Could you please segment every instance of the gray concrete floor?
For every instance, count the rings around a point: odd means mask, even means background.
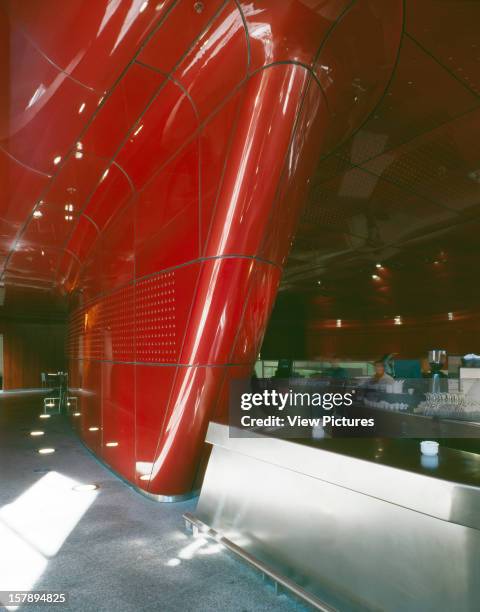
[[[285,612],[304,612],[307,608],[288,594],[275,595],[273,585],[263,581],[261,575],[213,542],[194,538],[185,531],[182,514],[195,508],[196,500],[172,504],[160,504],[142,497],[97,461],[83,446],[62,417],[56,416],[42,421],[38,417],[42,404],[42,397],[32,395],[0,400],[0,591],[17,587],[33,590],[68,592],[68,604],[19,606],[21,610],[127,611],[158,610],[162,612],[192,611]],[[98,492],[72,492],[69,479],[79,483],[98,483]],[[38,447],[56,447],[55,454],[42,456],[37,453]],[[39,439],[29,436],[32,429],[45,430],[45,435]]]

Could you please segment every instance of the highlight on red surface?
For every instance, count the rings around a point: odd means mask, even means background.
[[[148,3],[140,10],[131,9],[139,4],[121,0],[111,12],[107,0],[92,3],[27,0],[3,5],[9,28],[8,61],[15,61],[16,75],[9,93],[14,111],[0,128],[0,169],[8,176],[1,244],[5,283],[30,283],[38,290],[57,286],[71,303],[68,350],[71,394],[79,398],[73,425],[89,448],[126,479],[150,494],[168,496],[184,495],[194,489],[207,423],[225,413],[229,379],[248,375],[258,353],[317,160],[331,152],[362,125],[382,97],[397,59],[403,20],[403,3],[399,0],[305,2],[298,0],[211,1],[199,7],[187,0]]]

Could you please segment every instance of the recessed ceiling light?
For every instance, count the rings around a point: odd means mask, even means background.
[[[47,414],[41,414],[40,413],[39,418],[45,419],[50,418],[51,415]]]
[[[42,436],[44,435],[44,431],[36,430],[30,432],[30,436],[36,437],[37,436]]]
[[[454,319],[454,313],[452,312],[448,312],[448,320],[450,320],[450,321]]]
[[[42,211],[38,210],[35,210],[33,213],[33,217],[37,218],[41,218],[43,215]]]
[[[394,318],[394,324],[397,325],[401,325],[402,323],[402,319],[400,315],[399,315]]]
[[[321,279],[320,281],[319,279],[317,282],[318,285],[321,285],[322,283]]]
[[[55,452],[55,449],[53,448],[42,448],[38,450],[38,453],[43,455],[47,454],[51,454]]]
[[[372,274],[371,278],[376,281],[380,280],[380,276],[379,276],[376,274]]]
[[[60,157],[62,156],[56,156],[53,161],[54,164],[57,165],[59,164],[62,158]]]
[[[337,319],[336,322],[336,327],[342,327],[342,321],[341,319]]]
[[[99,429],[100,428],[95,426],[93,427],[89,427],[89,431],[94,432],[98,431]]]
[[[117,447],[119,443],[115,441],[110,441],[112,442],[107,442],[106,445],[108,447]]]
[[[77,492],[85,492],[97,490],[100,487],[96,484],[78,484],[80,485],[76,485],[71,489]]]
[[[376,263],[375,266],[377,269],[381,269],[383,267],[381,263]]]
[[[78,417],[82,415],[81,414],[80,412],[74,412],[73,415],[74,417]]]

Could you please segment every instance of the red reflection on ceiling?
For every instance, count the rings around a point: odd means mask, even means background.
[[[257,355],[283,270],[282,290],[304,295],[312,319],[406,318],[474,307],[480,297],[473,281],[479,223],[480,154],[477,141],[480,111],[476,79],[478,4],[470,2],[408,2],[405,24],[402,1],[314,2],[303,0],[204,3],[136,0],[64,2],[4,2],[2,77],[9,104],[3,98],[0,120],[0,171],[4,189],[0,211],[0,259],[5,287],[28,287],[32,292],[69,294],[72,303],[70,347],[72,385],[82,402],[77,426],[88,444],[115,469],[150,494],[179,495],[191,490],[206,425],[210,417],[221,414],[230,378],[246,373]]]

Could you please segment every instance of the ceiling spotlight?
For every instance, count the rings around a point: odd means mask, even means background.
[[[62,156],[56,156],[53,161],[54,164],[57,165],[59,164],[62,158],[60,157]]]
[[[110,441],[112,442],[107,442],[106,445],[108,447],[116,447],[118,446],[118,442],[114,441]]]
[[[43,214],[40,210],[35,210],[33,213],[33,217],[36,218],[40,218],[44,215]]]
[[[80,412],[77,412],[73,413],[74,418],[75,417],[77,417],[81,416],[81,413]]]
[[[448,320],[451,321],[454,319],[454,313],[452,312],[448,312]]]
[[[397,315],[394,319],[394,324],[397,325],[401,325],[402,323],[402,319],[400,315]]]
[[[45,414],[43,413],[39,415],[39,418],[44,419],[50,418],[51,415],[49,414]]]
[[[36,437],[38,436],[42,436],[44,435],[44,431],[36,430],[30,432],[30,436]]]
[[[66,204],[64,208],[66,211],[70,211],[70,212],[74,210],[74,208],[73,204]]]
[[[321,285],[322,283],[321,279],[320,281],[319,279],[317,282],[318,285]]]
[[[336,322],[336,327],[338,328],[342,327],[342,321],[341,319],[337,319]]]
[[[372,274],[371,278],[376,281],[380,280],[380,276],[379,276],[376,274]]]
[[[381,263],[376,263],[375,266],[377,269],[381,269],[383,267]]]
[[[94,432],[98,431],[99,429],[100,428],[95,426],[93,427],[89,427],[89,431]]]
[[[75,158],[78,159],[82,159],[83,157],[83,152],[81,151],[76,151],[75,154]]]
[[[78,492],[85,492],[97,490],[100,487],[96,484],[80,484],[73,487],[72,486],[72,490]]]
[[[440,262],[437,260],[436,259],[433,263],[435,264],[433,265],[439,265]]]
[[[55,449],[53,448],[42,448],[38,450],[38,453],[43,455],[55,453]]]

